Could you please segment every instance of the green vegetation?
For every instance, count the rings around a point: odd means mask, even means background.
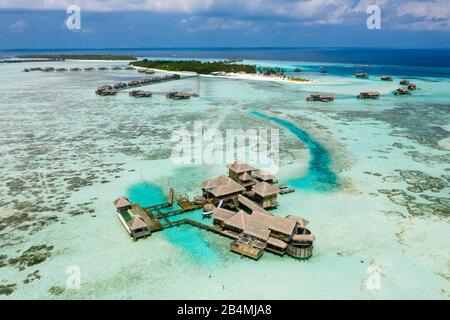
[[[258,72],[263,74],[267,76],[284,76],[284,75],[286,71],[285,69],[278,67],[259,67],[258,70]]]
[[[291,76],[287,76],[283,78],[287,79],[286,80],[298,82],[311,82],[311,80],[303,78],[295,77]]]
[[[128,55],[114,55],[104,54],[106,55],[98,54],[84,54],[80,55],[72,54],[51,54],[47,55],[20,55],[16,58],[40,58],[60,60],[70,59],[75,60],[113,60],[111,61],[118,60],[137,60],[137,57]]]
[[[134,66],[141,67],[159,69],[163,70],[179,72],[184,71],[196,72],[200,74],[209,74],[213,72],[217,72],[236,73],[240,72],[251,73],[256,73],[256,66],[253,65],[237,64],[230,63],[229,61],[223,61],[203,62],[195,60],[176,61],[156,60],[149,60],[146,59],[129,63]]]

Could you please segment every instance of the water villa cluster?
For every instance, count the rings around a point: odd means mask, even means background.
[[[162,209],[173,207],[175,190],[170,189],[167,202],[143,208],[137,204],[132,204],[128,199],[121,197],[114,202],[119,219],[129,234],[135,239],[148,236],[157,231],[183,224],[188,224],[232,239],[229,250],[254,259],[259,259],[265,250],[281,255],[287,254],[296,258],[308,258],[312,256],[313,244],[315,237],[306,227],[309,223],[306,219],[290,214],[283,217],[271,214],[268,210],[277,207],[278,203],[277,195],[295,191],[279,184],[275,176],[262,170],[258,170],[241,161],[227,165],[228,174],[204,181],[201,185],[202,194],[196,197],[191,201],[185,194],[177,197],[176,202],[180,209],[166,211]],[[203,208],[203,217],[213,217],[212,225],[185,218],[173,221],[169,217],[182,214],[186,212]]]
[[[131,80],[127,82],[119,82],[112,85],[105,85],[97,88],[95,92],[98,95],[104,96],[111,95],[116,95],[119,90],[129,88],[138,87],[161,82],[180,79],[182,77],[178,74],[172,74],[170,75],[165,75],[161,77],[146,78],[139,80]]]
[[[395,90],[394,94],[397,95],[408,95],[412,93],[409,91],[413,91],[417,89],[416,84],[410,82],[409,80],[405,79],[401,79],[399,83],[401,85],[406,86],[406,88],[404,87],[399,88]]]
[[[92,67],[86,67],[82,68],[76,67],[68,69],[68,68],[43,67],[37,67],[25,68],[21,71],[25,72],[36,71],[49,72],[53,72],[55,71],[60,72],[71,71],[75,72],[80,71],[106,71],[111,70],[115,71],[122,70],[133,70],[134,68],[130,66],[123,67],[119,66],[114,66],[110,68],[106,67],[100,67],[96,68]]]
[[[411,94],[411,91],[417,90],[416,84],[412,83],[408,80],[404,79],[401,79],[399,84],[407,87],[403,87],[399,88],[394,91],[394,95],[406,95]],[[334,96],[327,94],[316,93],[306,97],[306,101],[316,101],[329,102],[334,100]],[[379,99],[381,94],[377,91],[364,91],[359,93],[356,97],[359,99]],[[369,78],[367,73],[358,72],[355,77],[362,78]],[[379,78],[383,81],[393,81],[393,78],[389,76],[383,76]]]

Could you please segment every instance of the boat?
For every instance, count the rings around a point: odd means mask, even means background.
[[[369,76],[368,74],[364,72],[358,71],[355,75],[356,78],[362,78],[366,79],[370,77]]]

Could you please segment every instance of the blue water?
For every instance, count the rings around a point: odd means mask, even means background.
[[[259,112],[253,111],[251,114],[263,119],[272,121],[285,128],[293,134],[308,147],[311,156],[306,174],[304,176],[287,181],[288,184],[296,188],[315,191],[334,191],[339,185],[337,176],[331,169],[331,159],[329,153],[322,145],[317,142],[306,132],[287,121],[282,119],[264,114]]]
[[[202,231],[195,227],[188,225],[182,225],[177,227],[167,228],[163,232],[168,241],[188,254],[202,264],[217,263],[220,259],[216,251],[203,236]],[[137,203],[145,207],[165,202],[167,199],[161,188],[154,184],[148,183],[139,183],[131,186],[126,193],[127,198],[133,203]],[[170,218],[172,221],[183,218],[187,218],[200,221],[201,217],[201,213],[199,211],[196,211],[184,214]],[[172,210],[176,208],[168,208],[168,210]]]
[[[0,50],[0,55],[7,56],[13,56],[17,54],[21,54],[68,53],[130,54],[140,56],[186,58],[210,58],[214,59],[237,58],[256,60],[297,61],[302,61],[327,63],[346,63],[380,65],[414,66],[427,67],[439,67],[450,68],[450,49],[405,49],[383,48],[333,48],[283,47],[237,48],[229,47],[222,48],[218,47],[210,48],[136,48],[78,49],[22,49]],[[445,74],[449,74],[450,70],[445,70]],[[437,70],[443,72],[444,70]]]

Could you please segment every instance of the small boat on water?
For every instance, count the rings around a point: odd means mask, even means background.
[[[326,71],[325,67],[320,67],[319,72],[322,73],[327,73],[327,69]]]
[[[364,72],[358,71],[355,75],[356,78],[362,78],[366,79],[370,77],[369,76],[368,74]]]
[[[302,70],[301,69],[297,67],[297,68],[294,69],[294,72],[301,72]]]

